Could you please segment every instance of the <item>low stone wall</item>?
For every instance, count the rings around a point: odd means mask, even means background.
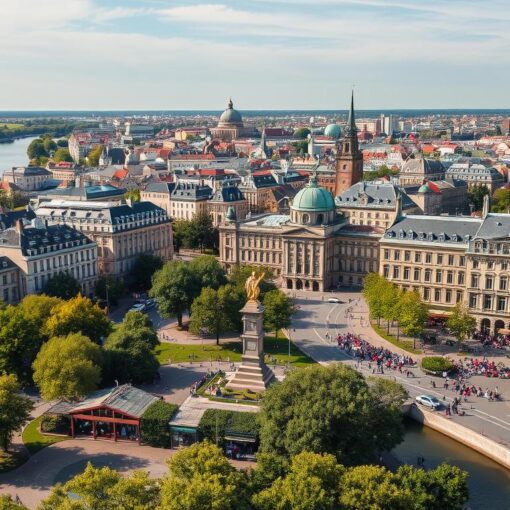
[[[404,414],[416,421],[442,433],[447,436],[467,446],[491,459],[510,470],[510,450],[505,446],[445,417],[438,413],[420,408],[414,404],[405,404],[403,408]]]

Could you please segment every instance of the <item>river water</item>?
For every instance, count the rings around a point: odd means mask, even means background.
[[[434,468],[443,461],[447,461],[451,464],[469,472],[470,476],[468,481],[469,485],[470,500],[468,505],[471,510],[510,510],[510,471],[482,455],[436,431],[409,420],[406,424],[406,433],[404,441],[391,452],[403,463],[416,466],[417,456],[424,456],[426,468]]]
[[[4,143],[0,144],[0,174],[3,174],[7,170],[14,166],[25,166],[29,163],[28,157],[26,152],[29,144],[37,137],[32,137],[16,139],[13,143]]]

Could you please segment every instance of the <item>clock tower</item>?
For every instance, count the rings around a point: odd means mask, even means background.
[[[354,110],[354,98],[352,92],[351,103],[347,123],[343,136],[337,143],[337,152],[335,162],[335,173],[336,177],[335,190],[335,197],[338,196],[355,184],[363,180],[363,155],[359,148]]]

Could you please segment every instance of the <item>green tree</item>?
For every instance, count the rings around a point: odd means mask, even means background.
[[[291,318],[296,310],[292,299],[279,289],[275,289],[266,293],[263,300],[264,309],[264,322],[265,328],[275,332],[276,339],[278,339],[278,333],[280,329],[289,327],[291,323]]]
[[[95,467],[89,462],[84,472],[76,476],[63,485],[56,485],[49,496],[41,503],[40,510],[86,510],[90,509],[99,510],[152,510],[159,505],[159,492],[158,481],[149,477],[148,473],[143,471],[135,471],[127,476],[122,476],[116,471],[108,467]],[[78,494],[79,500],[69,498],[69,493]]]
[[[99,160],[103,151],[103,145],[99,145],[95,147],[88,153],[86,160],[87,158],[87,162],[90,167],[97,167],[99,164]]]
[[[68,162],[72,163],[74,161],[73,160],[68,149],[67,148],[63,148],[61,147],[56,150],[54,154],[53,159],[56,163],[63,162]]]
[[[510,213],[510,188],[498,188],[495,192],[492,198],[492,202],[491,211],[498,213]]]
[[[98,278],[95,285],[95,296],[101,300],[106,302],[109,306],[118,304],[119,299],[125,295],[126,289],[123,281],[112,277],[103,275]]]
[[[19,394],[20,387],[16,377],[13,375],[0,375],[0,448],[6,452],[15,432],[19,432],[30,416],[30,413],[33,408],[33,402],[28,398]]]
[[[425,472],[423,469],[415,469],[410,466],[406,465],[399,467],[395,475],[401,489],[409,491],[413,494],[413,504],[407,508],[411,510],[462,510],[469,497],[468,485],[467,484],[468,473],[446,463],[442,463],[434,469]]]
[[[255,509],[260,510],[286,509],[291,510],[336,510],[338,506],[339,491],[340,487],[339,482],[344,468],[338,465],[334,456],[327,454],[322,455],[308,452],[302,452],[292,458],[290,472],[284,477],[277,478],[271,486],[254,495],[253,502]]]
[[[14,501],[10,495],[0,495],[0,510],[28,510],[28,508],[22,504],[19,504]]]
[[[305,127],[302,127],[295,130],[294,135],[294,137],[304,140],[311,134],[311,130],[310,129]]]
[[[380,320],[383,316],[383,309],[384,303],[383,296],[388,283],[383,276],[378,273],[370,273],[365,277],[363,293],[369,308],[370,318],[377,320],[378,324],[380,324]]]
[[[27,149],[27,154],[30,160],[35,159],[42,157],[48,157],[49,155],[44,146],[44,142],[41,138],[37,138],[32,141],[29,145]]]
[[[163,267],[163,260],[158,256],[148,253],[139,256],[135,261],[132,271],[133,285],[135,289],[143,291],[150,289],[152,277],[156,271]]]
[[[128,312],[121,323],[109,336],[104,344],[105,354],[104,379],[110,383],[116,380],[121,382],[148,383],[153,381],[159,368],[159,363],[152,350],[160,343],[149,316],[139,312]]]
[[[272,282],[273,274],[271,269],[267,267],[252,266],[248,265],[241,266],[238,266],[233,269],[229,276],[229,282],[236,287],[243,293],[244,299],[243,306],[247,299],[245,288],[245,282],[254,270],[258,274],[265,273],[263,280],[260,283],[260,300],[263,300],[266,293],[276,289],[276,285]]]
[[[77,280],[72,275],[67,272],[59,272],[48,279],[42,291],[46,295],[60,298],[66,300],[71,299],[81,292],[81,287]]]
[[[189,244],[189,234],[190,222],[186,220],[175,220],[172,225],[173,237],[174,248],[176,252],[179,252],[180,248],[192,248]]]
[[[414,496],[410,490],[404,490],[399,487],[394,475],[383,467],[363,465],[351,468],[345,471],[342,476],[340,481],[341,491],[339,500],[340,504],[339,508],[347,510],[364,510],[368,509],[381,510],[408,510],[412,508]]]
[[[483,202],[484,196],[490,194],[489,189],[484,185],[480,186],[477,186],[471,189],[468,193],[468,198],[470,202],[474,205],[474,211],[481,211],[483,206]]]
[[[63,302],[54,307],[51,315],[46,323],[46,329],[49,337],[62,336],[80,332],[95,342],[98,343],[111,332],[111,322],[103,310],[89,299],[83,296],[79,295],[74,298]]]
[[[402,420],[400,408],[405,392],[397,393],[392,386],[392,393],[381,394],[380,387],[368,384],[360,373],[342,364],[326,366],[313,366],[292,372],[281,382],[270,387],[265,393],[259,417],[261,426],[260,433],[260,452],[290,456],[306,451],[334,454],[338,460],[346,464],[356,464],[373,460],[376,451],[390,450],[403,439],[403,428],[394,426]]]
[[[169,473],[163,480],[161,486],[161,503],[160,510],[248,510],[250,507],[246,488],[247,484],[247,475],[242,471],[237,471],[227,460],[220,449],[206,441],[202,443],[195,443],[190,447],[179,451],[168,459]]]
[[[381,307],[381,315],[383,319],[387,321],[387,331],[389,334],[390,326],[394,320],[398,320],[400,311],[399,306],[402,292],[398,287],[389,282],[387,282],[379,287],[381,294],[380,298],[382,302]]]
[[[64,148],[68,148],[68,140],[65,138],[61,138],[56,141],[58,147]]]
[[[203,287],[210,287],[214,289],[218,289],[221,286],[226,283],[225,271],[214,255],[202,255],[190,261],[190,269],[195,276],[197,283],[197,288],[196,295],[198,295]]]
[[[474,331],[476,327],[476,319],[470,315],[464,303],[460,302],[455,306],[447,320],[448,327],[455,336],[458,342],[459,348],[461,348],[466,336]]]
[[[193,302],[191,309],[191,318],[189,328],[192,333],[196,334],[200,334],[205,330],[216,336],[216,344],[219,345],[219,338],[221,334],[233,329],[234,326],[228,313],[229,307],[225,304],[229,298],[228,294],[223,286],[219,290],[215,290],[209,287],[205,287],[197,298]]]
[[[128,189],[124,195],[124,198],[132,200],[134,202],[140,202],[141,198],[141,193],[139,188],[130,188],[132,189]]]
[[[43,140],[43,145],[46,152],[49,155],[50,152],[58,150],[57,149],[57,145],[53,140],[51,136],[45,136]]]
[[[158,310],[162,317],[170,318],[176,315],[179,327],[182,327],[182,319],[183,315],[190,307],[193,299],[193,295],[196,285],[194,276],[188,264],[178,261],[172,261],[166,263],[162,268],[154,274],[152,281],[153,285],[150,292],[151,297],[157,298],[158,306]]]
[[[210,249],[217,250],[219,241],[219,235],[218,230],[214,228],[211,216],[206,212],[201,212],[203,213],[196,214],[190,222],[188,229],[186,230],[187,234],[187,244],[192,248],[197,248],[202,251],[205,249]]]
[[[428,315],[428,306],[422,302],[420,294],[416,291],[402,293],[398,308],[399,312],[399,316],[398,318],[400,327],[405,335],[415,338],[423,332]]]
[[[79,333],[75,333],[62,337],[52,338],[42,346],[33,364],[34,371],[33,378],[40,391],[42,396],[45,400],[62,399],[78,399],[97,389],[101,378],[101,367],[102,359],[100,347],[85,336]]]

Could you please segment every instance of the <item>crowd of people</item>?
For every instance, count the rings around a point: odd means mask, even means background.
[[[466,358],[458,361],[453,365],[457,374],[464,378],[467,378],[474,375],[479,375],[492,378],[510,378],[510,368],[506,366],[502,363],[498,363],[491,361],[484,357],[483,359],[473,358]]]
[[[481,342],[484,347],[488,347],[496,349],[502,349],[510,346],[510,335],[495,335],[479,331],[475,331],[472,336],[472,338]]]
[[[466,402],[469,397],[474,396],[482,398],[485,398],[490,401],[500,400],[501,396],[498,386],[493,389],[488,388],[484,391],[481,386],[471,385],[465,382],[460,375],[456,379],[447,377],[444,379],[443,386],[444,391],[450,389],[458,395],[454,400],[458,404],[460,404],[462,398]],[[432,386],[436,388],[435,382],[431,381]]]
[[[353,333],[346,333],[337,336],[337,340],[338,346],[361,362],[367,361],[370,369],[373,366],[373,373],[384,373],[384,369],[391,370],[397,370],[400,372],[406,372],[406,377],[411,375],[409,368],[416,365],[416,361],[409,356],[397,354],[385,348],[374,346]]]

